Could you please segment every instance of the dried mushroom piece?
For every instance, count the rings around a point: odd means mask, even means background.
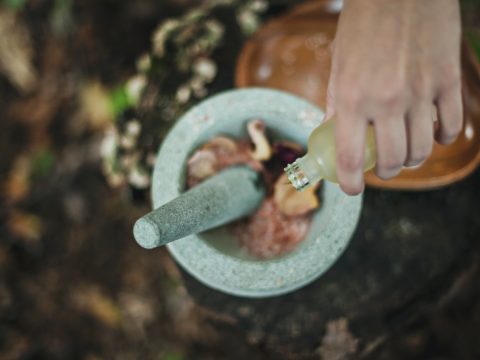
[[[188,161],[188,172],[189,176],[197,181],[203,180],[212,175],[216,173],[216,167],[217,163],[215,155],[212,151],[206,150],[197,150],[194,154]]]
[[[217,149],[220,151],[224,151],[224,152],[233,154],[238,148],[237,144],[236,144],[235,140],[225,136],[217,136],[202,146],[202,149]]]
[[[310,187],[299,193],[295,188],[290,185],[286,174],[282,174],[277,180],[274,186],[274,193],[273,195],[274,201],[280,211],[287,216],[298,216],[306,214],[319,206],[319,201],[316,192],[319,185]]]
[[[206,143],[192,155],[188,162],[188,176],[187,183],[188,187],[194,186],[225,168],[230,166],[244,164],[259,172],[263,172],[263,165],[258,161],[252,158],[249,144],[243,141],[237,141],[225,136],[219,136],[212,139]]]
[[[270,144],[266,136],[265,131],[265,124],[260,120],[253,120],[248,123],[247,128],[248,133],[254,145],[254,149],[251,154],[253,159],[260,161],[265,161],[270,159],[272,155],[272,149]]]
[[[195,185],[218,172],[223,167],[222,161],[226,158],[231,158],[237,150],[237,145],[234,140],[223,136],[219,136],[212,139],[195,152],[188,162],[188,186],[191,187]]]

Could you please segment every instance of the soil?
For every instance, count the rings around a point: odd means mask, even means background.
[[[137,246],[132,235],[133,221],[149,210],[148,193],[130,188],[111,189],[101,172],[99,145],[103,128],[79,115],[79,94],[84,84],[96,81],[112,89],[135,73],[135,60],[150,47],[151,33],[162,19],[180,14],[199,1],[128,1],[102,0],[63,1],[31,0],[25,2],[9,0],[1,4],[24,4],[16,13],[31,36],[34,67],[37,71],[38,87],[23,92],[0,72],[0,329],[0,359],[252,359],[314,358],[335,359],[360,358],[379,359],[477,359],[480,354],[478,331],[480,327],[480,267],[478,239],[480,232],[478,171],[468,179],[444,190],[421,193],[401,193],[367,190],[361,223],[353,244],[337,266],[316,284],[286,297],[262,301],[255,301],[229,297],[205,288],[180,271],[164,249],[146,251]],[[270,16],[285,10],[289,1],[273,1]],[[232,86],[232,75],[219,80],[218,90]],[[233,69],[233,55],[227,64]],[[468,18],[479,19],[470,13]]]

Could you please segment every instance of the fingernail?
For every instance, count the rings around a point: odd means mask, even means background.
[[[364,190],[364,180],[363,175],[361,172],[357,172],[349,175],[349,180],[347,184],[342,185],[342,190],[348,194],[352,195],[356,195],[360,193]]]
[[[405,162],[404,166],[409,168],[414,167],[419,165],[424,161],[422,160],[418,161],[409,161]]]

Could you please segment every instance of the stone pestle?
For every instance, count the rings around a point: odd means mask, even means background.
[[[265,190],[259,174],[247,166],[236,166],[228,168],[213,176],[167,203],[152,211],[141,218],[134,225],[134,236],[139,245],[147,249],[159,247],[175,240],[219,226],[240,218],[251,213],[259,206],[265,195]]]

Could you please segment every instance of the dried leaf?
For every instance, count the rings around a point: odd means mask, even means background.
[[[297,216],[305,214],[319,206],[319,201],[316,192],[318,186],[312,186],[299,193],[294,187],[290,185],[286,174],[282,174],[277,180],[274,186],[274,200],[281,212],[286,215],[291,216]]]
[[[93,129],[106,129],[113,121],[113,114],[111,102],[107,89],[98,81],[94,81],[85,85],[82,89],[80,95],[81,112],[85,116],[88,123]]]
[[[138,294],[134,292],[125,292],[120,295],[119,302],[127,330],[130,330],[130,335],[134,336],[139,332],[144,333],[145,326],[155,320],[155,299],[144,294]]]
[[[12,202],[17,202],[21,200],[27,196],[30,189],[30,182],[31,162],[29,158],[25,156],[19,156],[16,160],[12,169],[6,181],[5,186],[5,194],[7,201]]]
[[[202,149],[215,149],[229,153],[233,153],[234,152],[238,149],[236,142],[232,139],[224,136],[217,136],[202,146]]]
[[[30,243],[35,243],[39,241],[41,237],[43,229],[43,224],[41,220],[38,216],[32,214],[24,213],[19,211],[15,211],[9,216],[8,223],[8,228],[13,234]]]
[[[243,146],[243,143],[238,143],[233,139],[223,136],[218,136],[205,143],[200,149],[195,152],[188,162],[188,185],[191,187],[229,166],[240,164],[248,164],[256,169],[261,165],[257,164],[251,157],[248,147]]]
[[[80,287],[75,290],[72,295],[72,301],[74,306],[92,315],[105,325],[115,328],[120,324],[121,318],[121,313],[120,309],[114,301],[95,287]]]
[[[193,156],[189,159],[188,164],[188,175],[196,181],[200,181],[216,173],[216,165],[217,164],[216,157],[213,151],[206,149],[195,151]]]

